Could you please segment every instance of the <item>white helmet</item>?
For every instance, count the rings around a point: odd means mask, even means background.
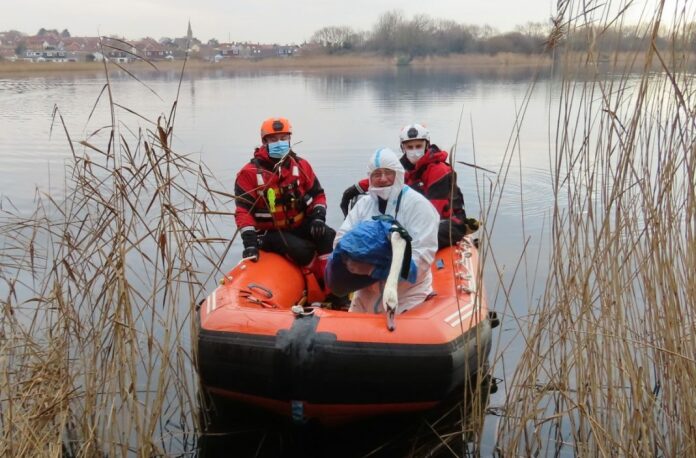
[[[400,136],[400,141],[401,143],[412,140],[425,140],[430,144],[430,133],[428,129],[423,126],[419,124],[413,124],[405,126],[401,131]]]

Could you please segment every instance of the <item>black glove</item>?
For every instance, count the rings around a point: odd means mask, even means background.
[[[243,250],[242,257],[245,258],[249,258],[252,262],[257,262],[259,258],[259,251],[258,247],[248,247]]]
[[[326,208],[322,206],[318,206],[314,208],[311,218],[310,232],[313,239],[317,240],[323,237],[326,232],[326,226],[325,222],[326,214]]]
[[[478,230],[480,226],[480,222],[477,219],[473,218],[465,218],[465,234],[468,235]]]
[[[242,254],[243,258],[250,258],[253,262],[257,261],[259,257],[258,240],[257,234],[255,230],[246,230],[241,233],[242,242],[243,240],[244,249]]]
[[[398,221],[394,220],[393,219],[392,224],[392,225],[389,231],[390,233],[393,232],[398,232],[405,241],[409,242],[413,241],[411,236],[408,232],[407,229],[402,226]]]
[[[366,193],[359,187],[361,186],[357,185],[352,185],[345,190],[341,200],[340,207],[344,215],[344,217],[347,216],[350,202],[355,198],[360,195]]]

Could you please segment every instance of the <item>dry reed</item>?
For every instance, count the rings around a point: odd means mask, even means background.
[[[696,324],[693,273],[696,269],[696,118],[691,56],[676,46],[669,55],[661,54],[654,45],[637,52],[632,63],[611,62],[611,76],[599,75],[600,59],[589,36],[582,79],[576,79],[567,72],[561,77],[562,95],[559,105],[551,108],[558,118],[552,160],[554,203],[551,225],[553,247],[545,293],[523,330],[526,347],[508,386],[507,398],[497,432],[497,451],[504,456],[532,456],[570,453],[579,456],[693,456],[696,452]],[[623,23],[624,11],[612,11],[610,4],[562,2],[556,38],[588,23],[606,25]],[[643,31],[653,44],[659,27],[670,27],[676,43],[689,38],[690,17],[687,2],[679,2],[677,9],[666,11],[664,2],[659,1],[653,16],[647,19]],[[597,67],[596,78],[587,78],[586,67]],[[629,73],[638,63],[641,67],[638,74]],[[657,64],[661,73],[651,71]]]
[[[98,106],[105,106],[112,123],[79,142],[71,141],[58,107],[54,111],[54,129],[64,129],[74,156],[66,176],[65,198],[57,201],[52,196],[37,194],[35,211],[28,215],[9,212],[5,206],[1,230],[3,242],[0,270],[3,294],[0,318],[0,456],[147,456],[194,452],[197,415],[197,380],[190,342],[193,325],[192,314],[220,257],[211,235],[210,216],[219,202],[207,184],[215,182],[200,163],[173,150],[172,143],[176,101],[168,115],[152,119],[120,106],[108,78],[113,67],[104,65],[106,80]],[[130,130],[122,120],[137,114],[148,128]]]
[[[557,109],[556,143],[552,161],[554,204],[551,226],[553,249],[545,294],[525,325],[511,310],[508,286],[487,237],[495,226],[495,209],[519,146],[519,129],[524,120],[525,99],[500,172],[483,199],[486,207],[482,259],[499,273],[504,312],[519,323],[526,347],[509,386],[497,432],[497,449],[502,456],[572,453],[580,456],[635,455],[689,456],[696,453],[696,349],[694,309],[696,289],[690,280],[696,268],[696,104],[692,80],[685,70],[694,64],[690,55],[676,51],[666,57],[651,46],[631,58],[610,61],[613,77],[607,78],[590,36],[579,80],[571,76],[579,61],[573,57],[564,62],[562,97]],[[172,150],[172,127],[176,110],[149,122],[147,130],[129,131],[118,119],[129,110],[115,103],[107,73],[105,89],[112,123],[80,143],[69,142],[74,154],[64,201],[38,195],[33,215],[11,214],[4,205],[0,278],[3,283],[0,322],[0,396],[1,454],[9,456],[151,455],[194,452],[196,431],[197,383],[189,342],[195,326],[191,311],[208,284],[208,274],[219,269],[209,219],[217,210],[221,194],[209,186],[215,179],[197,162]],[[463,435],[476,444],[480,440],[486,385],[477,379],[456,420],[425,420],[419,437],[437,437],[436,445],[413,444],[412,457],[444,451],[458,456]],[[568,30],[594,22],[617,24],[623,13],[612,16],[603,5],[561,2],[550,46],[561,47]],[[664,22],[662,1],[644,32],[654,37]],[[681,13],[671,23],[675,36],[684,35],[690,18]],[[597,68],[596,78],[588,78],[587,68]],[[502,347],[492,363],[501,364]],[[643,72],[631,74],[638,64]]]

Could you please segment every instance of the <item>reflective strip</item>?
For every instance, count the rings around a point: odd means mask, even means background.
[[[444,321],[452,327],[459,326],[461,323],[472,315],[474,311],[472,300],[467,306],[447,317]]]
[[[311,196],[306,202],[306,205],[307,207],[312,203],[313,199]],[[319,206],[318,204],[317,206]]]
[[[293,217],[289,218],[289,222],[285,219],[278,219],[274,218],[272,214],[268,213],[258,213],[253,215],[259,220],[258,222],[263,224],[270,223],[276,228],[284,228],[293,223],[297,223],[303,220],[305,216],[302,212]]]
[[[216,294],[217,290],[217,289],[208,297],[207,302],[207,314],[209,314],[217,308]]]
[[[293,166],[292,171],[293,176],[299,176],[299,171],[297,165]]]
[[[264,186],[264,182],[262,174],[259,171],[256,176],[257,176],[257,186],[262,189],[258,189],[257,191],[257,194],[262,197],[264,196],[264,193],[262,187]]]
[[[474,312],[476,301],[476,276],[472,267],[471,254],[468,250],[460,253],[459,260],[456,262],[461,265],[464,271],[457,273],[458,278],[466,279],[466,285],[459,283],[456,287],[457,294],[463,292],[469,294],[469,300],[466,304],[461,304],[461,308],[445,318],[444,321],[452,327],[457,327],[465,320],[472,316]]]

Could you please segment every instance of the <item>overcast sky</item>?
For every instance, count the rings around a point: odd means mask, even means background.
[[[0,0],[0,30],[16,29],[34,35],[41,27],[62,30],[67,28],[73,36],[120,35],[133,39],[149,36],[154,38],[184,36],[189,18],[195,37],[204,41],[214,37],[220,40],[299,43],[310,38],[314,31],[328,25],[348,25],[357,30],[369,30],[381,14],[390,10],[399,9],[409,18],[415,14],[424,13],[434,18],[448,18],[461,23],[482,25],[488,24],[502,31],[511,30],[520,23],[546,21],[554,11],[555,0],[272,0]]]
[[[42,27],[61,31],[66,28],[75,36],[120,35],[133,40],[147,36],[155,38],[185,36],[189,18],[195,37],[205,42],[209,39],[274,43],[300,43],[309,39],[315,31],[325,26],[348,25],[359,31],[370,30],[382,13],[392,10],[400,10],[408,19],[417,14],[426,14],[435,19],[447,18],[464,24],[489,25],[502,32],[513,30],[515,26],[531,22],[546,22],[554,14],[557,0],[249,0],[242,1],[228,0],[0,0],[0,31],[16,29],[28,34],[34,34]],[[594,13],[606,20],[607,11],[618,10],[631,3],[626,19],[630,22],[637,23],[642,13],[652,12],[657,0],[576,0],[571,3],[575,11],[583,5],[597,8]],[[668,0],[665,15],[668,21],[675,11],[687,4],[687,18],[694,14],[693,0]]]

